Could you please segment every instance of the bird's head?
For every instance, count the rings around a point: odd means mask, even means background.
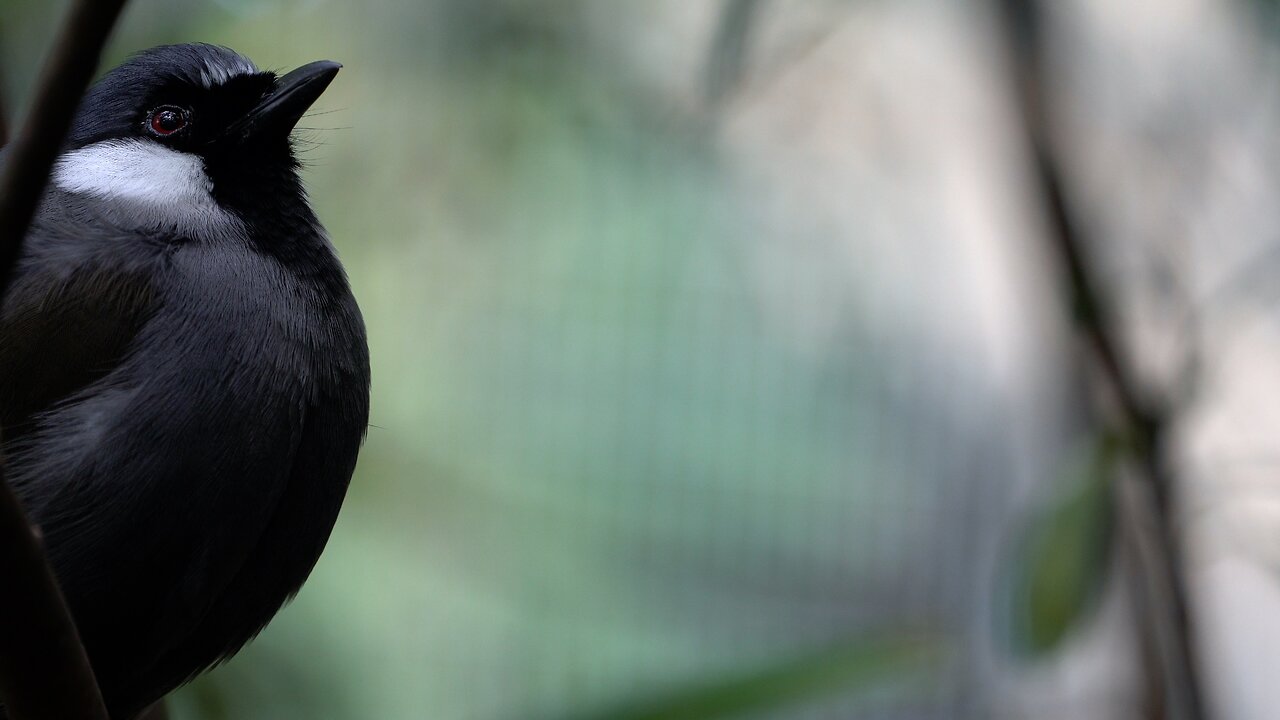
[[[86,93],[53,174],[53,182],[60,190],[82,197],[107,211],[118,222],[189,230],[228,223],[251,223],[277,209],[281,202],[302,201],[302,192],[289,136],[298,121],[336,75],[341,65],[327,61],[312,62],[282,76],[259,70],[250,60],[226,48],[203,44],[161,46],[139,53],[107,74]]]

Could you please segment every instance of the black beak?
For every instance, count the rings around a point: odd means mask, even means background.
[[[287,136],[310,106],[316,101],[337,74],[342,65],[332,61],[317,61],[302,66],[277,79],[273,90],[243,117],[230,128],[230,134],[241,139]]]

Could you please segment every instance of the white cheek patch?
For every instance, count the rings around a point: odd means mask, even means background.
[[[108,201],[114,220],[140,226],[198,228],[203,224],[237,222],[234,216],[219,207],[211,194],[213,185],[205,171],[202,159],[195,155],[176,151],[146,139],[105,140],[64,154],[55,163],[52,180],[62,191],[90,196]]]
[[[87,194],[107,199],[119,199],[158,204],[197,204],[211,201],[212,184],[205,173],[202,160],[194,155],[178,152],[146,140],[107,140],[67,153],[60,157],[54,170],[54,182],[66,192]]]

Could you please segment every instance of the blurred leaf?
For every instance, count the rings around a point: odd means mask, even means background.
[[[859,639],[775,666],[725,677],[654,698],[640,700],[607,712],[590,716],[590,720],[712,720],[799,704],[841,691],[868,690],[903,681],[918,681],[929,674],[940,663],[942,647],[936,640],[898,636]]]
[[[1113,534],[1113,504],[1110,485],[1117,461],[1123,449],[1118,439],[1106,434],[1091,442],[1068,466],[1066,491],[1032,519],[1014,550],[1008,619],[1012,622],[1011,642],[1016,652],[1037,656],[1053,650],[1095,605],[1107,574]]]

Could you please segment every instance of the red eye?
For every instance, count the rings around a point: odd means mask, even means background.
[[[151,132],[158,136],[168,136],[184,128],[188,123],[188,112],[181,108],[170,106],[163,106],[152,111],[148,121],[148,125]]]

